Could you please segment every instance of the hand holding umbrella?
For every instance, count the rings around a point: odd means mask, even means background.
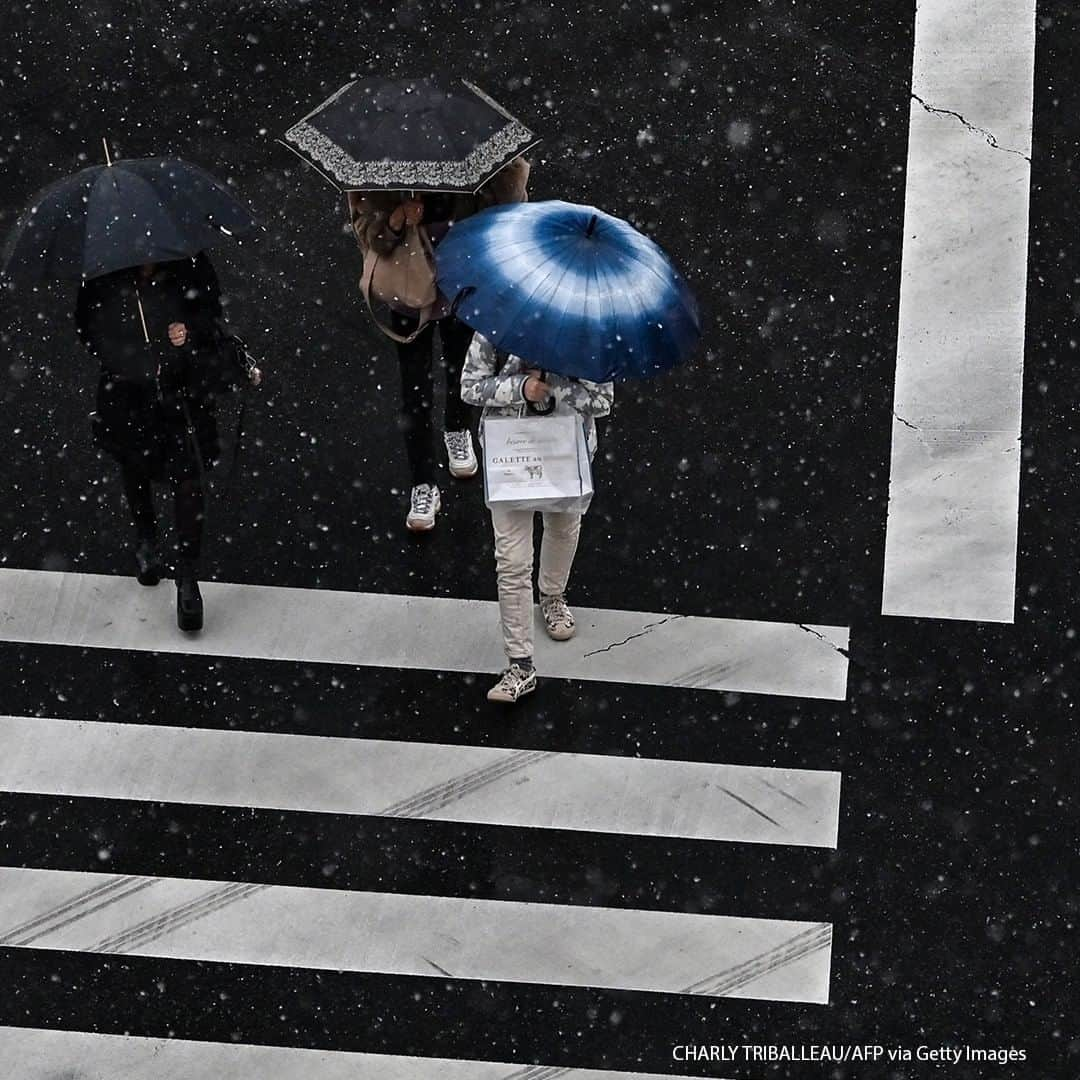
[[[390,215],[388,222],[390,228],[396,232],[400,232],[406,226],[412,227],[420,224],[424,216],[424,207],[422,201],[415,199],[410,199],[401,203]]]
[[[555,409],[556,403],[553,397],[553,389],[546,380],[545,372],[538,369],[529,369],[526,373],[527,377],[523,385],[522,392],[526,400],[529,411],[541,415],[548,415]]]
[[[523,394],[530,403],[542,403],[549,399],[553,389],[545,380],[544,373],[537,369],[530,369],[527,373],[527,378],[523,387]]]

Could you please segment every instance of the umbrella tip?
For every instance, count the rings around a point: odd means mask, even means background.
[[[112,166],[112,160],[107,139],[106,137],[102,137],[102,140],[107,166]]]
[[[592,236],[598,223],[598,216],[594,213],[590,219],[585,235],[588,237]]]

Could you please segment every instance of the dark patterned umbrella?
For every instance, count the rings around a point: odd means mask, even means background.
[[[3,249],[2,270],[6,278],[29,285],[49,279],[84,280],[140,264],[170,261],[194,255],[230,236],[254,230],[257,221],[224,184],[197,166],[173,157],[116,161],[84,169],[41,190],[17,222]]]
[[[407,190],[473,193],[508,163],[540,140],[525,126],[475,86],[432,78],[406,80],[371,77],[349,83],[286,132],[287,145],[343,190]]]

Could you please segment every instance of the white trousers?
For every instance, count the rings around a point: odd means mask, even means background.
[[[508,658],[533,657],[533,609],[534,523],[535,511],[492,509],[500,616],[505,650]],[[560,595],[566,591],[579,539],[582,514],[578,513],[544,513],[538,584],[541,594]]]

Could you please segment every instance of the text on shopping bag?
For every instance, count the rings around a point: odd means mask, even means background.
[[[507,509],[531,509],[555,511],[584,511],[592,497],[593,485],[588,450],[581,418],[576,413],[558,413],[545,417],[498,417],[484,419],[485,480],[485,500],[489,506],[500,506]]]

